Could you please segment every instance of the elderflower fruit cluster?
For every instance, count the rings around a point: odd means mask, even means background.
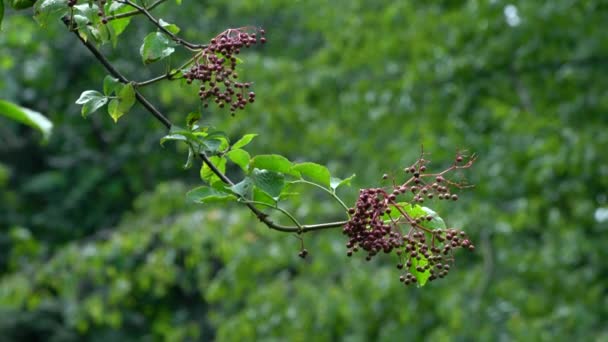
[[[410,209],[414,206],[432,198],[455,201],[459,198],[453,191],[465,186],[461,183],[452,182],[443,176],[451,170],[471,167],[474,157],[463,165],[463,156],[457,155],[455,162],[451,167],[438,174],[426,174],[426,161],[422,157],[412,166],[403,170],[411,177],[402,184],[393,184],[392,188],[377,188],[361,189],[354,207],[349,209],[350,219],[343,228],[343,233],[348,236],[347,253],[349,257],[361,250],[365,252],[368,261],[381,252],[388,254],[394,252],[398,259],[397,268],[406,271],[398,278],[406,285],[418,283],[420,276],[430,281],[445,277],[449,273],[454,261],[454,251],[461,248],[472,251],[476,248],[464,231],[453,228],[444,229],[434,228],[433,220],[439,220],[435,215],[414,213]],[[387,180],[388,175],[382,177]]]
[[[209,45],[203,49],[195,61],[194,65],[184,76],[189,84],[196,80],[200,82],[199,95],[204,107],[208,106],[210,102],[214,102],[221,108],[229,106],[232,116],[238,110],[244,109],[247,104],[255,102],[255,93],[249,90],[251,82],[238,82],[239,75],[236,71],[238,61],[237,56],[243,48],[248,48],[259,43],[263,45],[266,41],[264,29],[245,27],[244,28],[228,29],[211,40]]]

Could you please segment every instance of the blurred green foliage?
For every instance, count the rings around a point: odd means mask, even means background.
[[[185,155],[182,148],[158,146],[165,130],[139,107],[116,124],[107,116],[96,113],[84,120],[74,102],[83,90],[101,88],[105,72],[59,21],[40,29],[27,11],[6,13],[0,34],[0,88],[3,98],[48,115],[56,127],[47,146],[39,146],[37,133],[0,117],[0,336],[6,340],[92,341],[103,340],[336,340],[531,341],[608,339],[608,268],[605,261],[608,256],[608,113],[608,36],[604,31],[608,10],[605,1],[373,1],[351,0],[303,2],[235,0],[225,1],[184,1],[180,7],[169,1],[154,11],[167,22],[179,24],[186,39],[203,42],[229,26],[258,25],[266,28],[269,44],[243,55],[242,79],[255,81],[256,103],[232,119],[226,111],[203,111],[204,120],[238,137],[245,133],[259,133],[250,149],[253,154],[280,153],[295,161],[311,161],[328,165],[332,173],[343,177],[358,174],[346,196],[352,201],[358,187],[377,186],[383,173],[396,173],[417,158],[422,144],[437,169],[451,163],[456,150],[463,147],[481,156],[475,167],[464,175],[476,188],[463,193],[456,204],[435,207],[449,224],[465,228],[479,247],[474,254],[461,253],[451,275],[420,290],[401,286],[392,258],[379,258],[371,263],[345,256],[345,240],[339,229],[305,235],[305,244],[311,255],[305,262],[297,257],[300,242],[295,237],[268,230],[246,211],[234,206],[194,206],[185,203],[185,191],[200,184],[197,172],[181,170]],[[142,81],[166,70],[164,65],[143,66],[137,49],[151,28],[143,18],[136,18],[122,35],[117,47],[104,47],[111,60],[130,77]],[[190,111],[201,108],[195,90],[175,82],[144,90],[175,122],[183,122]],[[339,219],[340,209],[329,199],[317,193],[292,200],[298,214],[309,222]],[[175,67],[186,54],[180,52],[171,59]]]

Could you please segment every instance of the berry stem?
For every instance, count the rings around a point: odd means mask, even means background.
[[[302,183],[317,187],[317,188],[321,189],[327,193],[339,203],[345,210],[350,219],[349,208],[335,193],[335,192],[328,189],[318,184],[308,181],[302,179],[302,180],[291,181],[293,182],[291,183]]]
[[[135,87],[142,87],[164,80],[173,80],[177,79],[172,77],[176,75],[180,72],[194,62],[198,55],[198,54],[188,60],[183,64],[174,70],[163,75],[158,76],[148,80],[139,82],[135,82],[133,83]]]
[[[399,204],[395,202],[391,201],[388,202],[393,205],[408,221],[409,222],[418,229],[422,230],[428,233],[432,234],[432,230],[429,229],[419,224],[407,214]]]
[[[240,202],[257,205],[265,206],[272,209],[277,210],[282,213],[290,219],[299,229],[299,231],[302,231],[302,225],[291,213],[275,204],[276,205],[272,205],[264,202],[257,201],[247,200],[243,198],[240,198],[239,201]]]

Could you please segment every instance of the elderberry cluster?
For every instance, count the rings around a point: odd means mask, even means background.
[[[265,31],[261,29],[245,27],[246,28],[229,29],[212,39],[207,47],[201,51],[192,68],[184,74],[188,84],[196,80],[200,81],[199,95],[205,108],[213,100],[221,109],[229,105],[232,116],[238,110],[244,109],[247,104],[255,102],[255,95],[254,91],[248,91],[251,86],[251,82],[239,82],[236,68],[238,60],[236,57],[243,47],[248,48],[253,45],[266,42]]]
[[[389,198],[395,199],[393,195],[389,195],[381,188],[361,189],[355,208],[348,210],[352,216],[343,229],[343,233],[347,235],[349,239],[346,245],[349,249],[346,255],[351,256],[353,252],[357,252],[360,248],[368,252],[367,260],[369,260],[380,251],[390,253],[393,249],[403,245],[403,240],[401,234],[397,231],[393,231],[393,225],[385,223],[384,214],[390,213],[389,202]]]
[[[468,162],[463,164],[463,156],[458,154],[453,165],[442,172],[434,174],[426,173],[428,161],[421,157],[415,164],[404,169],[405,173],[410,176],[405,182],[398,184],[393,181],[392,189],[378,188],[362,189],[354,207],[349,209],[350,219],[343,228],[343,233],[348,236],[347,247],[347,255],[351,256],[360,250],[367,252],[366,260],[369,260],[380,252],[389,253],[394,251],[399,260],[397,268],[406,270],[398,279],[406,285],[417,283],[421,277],[430,281],[447,276],[454,261],[454,249],[463,248],[473,251],[475,247],[464,232],[453,228],[445,229],[437,228],[435,216],[426,213],[422,208],[418,207],[420,211],[407,211],[406,206],[415,205],[433,198],[456,201],[459,197],[452,190],[464,187],[462,183],[453,182],[443,176],[450,171],[471,167],[475,157],[470,158]],[[389,179],[388,175],[383,175],[383,179]]]
[[[448,274],[454,259],[453,250],[459,248],[465,248],[473,251],[475,247],[468,238],[465,232],[451,228],[446,230],[438,229],[427,231],[414,228],[410,232],[404,239],[405,243],[403,248],[397,251],[400,261],[397,265],[398,270],[404,268],[403,260],[406,260],[405,265],[406,271],[405,275],[400,276],[400,281],[408,285],[417,282],[417,279],[411,272],[415,270],[418,274],[423,274],[428,271],[428,281],[432,281],[439,278],[443,278]],[[432,220],[432,216],[427,216],[427,220]]]

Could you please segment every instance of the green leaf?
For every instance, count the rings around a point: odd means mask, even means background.
[[[249,167],[250,170],[253,170],[254,168],[263,169],[286,174],[293,174],[292,167],[292,163],[286,158],[280,155],[273,154],[271,155],[258,155],[251,159]]]
[[[421,217],[426,216],[426,212],[422,209],[422,207],[416,204],[403,203],[399,203],[399,204],[404,211],[411,217],[415,219]]]
[[[278,199],[274,198],[268,194],[264,191],[257,187],[253,187],[253,201],[260,202],[268,204],[272,206],[276,206]],[[263,206],[259,206],[261,207],[262,210]]]
[[[315,163],[309,162],[293,165],[293,169],[299,172],[302,178],[313,182],[323,186],[330,189],[330,180],[331,176],[329,170],[324,166]]]
[[[424,217],[425,218],[430,215],[432,218],[431,222],[425,219],[420,224],[424,227],[430,229],[446,229],[446,225],[443,219],[434,211],[429,208],[425,207],[415,204],[414,205],[403,202],[398,203],[399,207],[408,215],[413,219],[420,218]],[[403,216],[394,206],[391,206],[391,217],[396,218]],[[388,215],[385,214],[383,218],[385,220],[389,219]]]
[[[187,142],[194,148],[196,152],[205,152],[211,154],[216,154],[228,148],[229,144],[225,134],[220,131],[209,132],[201,131],[197,132],[188,130],[175,125],[170,128],[170,134],[161,139],[161,145],[164,145],[164,142],[168,140],[175,140]]]
[[[160,141],[162,147],[166,141],[181,141],[185,142],[196,143],[199,139],[190,131],[185,129],[178,126],[172,125],[169,131],[169,134],[164,136]]]
[[[88,36],[87,32],[89,32],[87,25],[89,23],[89,19],[86,16],[78,14],[73,15],[73,19],[76,23],[76,28],[78,31],[79,36],[86,42],[88,40]]]
[[[354,174],[349,177],[345,179],[341,179],[336,177],[331,177],[330,180],[330,186],[334,191],[341,186],[346,185],[346,186],[350,186],[351,185],[351,181],[355,176],[355,174]]]
[[[115,14],[120,13],[122,12],[117,12],[122,9],[130,10],[130,7],[126,7],[128,6],[126,4],[115,1],[111,1],[108,7],[108,4],[106,4],[106,12],[111,14]]]
[[[198,132],[194,133],[195,140],[204,146],[204,151],[210,154],[216,154],[227,149],[229,145],[229,143],[225,133],[221,131],[214,131],[212,132]]]
[[[36,0],[8,0],[9,3],[12,8],[17,10],[26,9],[31,7],[35,4]]]
[[[226,154],[226,157],[243,169],[245,171],[247,171],[248,164],[250,160],[250,156],[248,152],[242,149],[233,149]]]
[[[429,208],[425,207],[421,207],[421,208],[425,213],[425,215],[429,215],[433,218],[432,219],[431,221],[424,221],[423,226],[427,228],[434,229],[446,229],[447,227],[444,221],[436,212]]]
[[[110,101],[108,108],[108,112],[115,122],[117,122],[119,118],[128,112],[135,103],[135,92],[132,84],[127,84],[122,86],[121,86],[116,90],[117,94],[117,98]]]
[[[34,18],[40,26],[45,27],[50,20],[55,20],[60,18],[68,12],[67,0],[38,0],[34,6]]]
[[[189,191],[186,195],[187,199],[192,202],[199,203],[212,203],[223,202],[236,201],[237,197],[232,194],[222,192],[208,186],[201,186],[196,188]]]
[[[412,264],[410,267],[409,271],[416,277],[417,281],[417,285],[418,287],[422,287],[427,283],[428,279],[430,276],[430,268],[429,270],[425,270],[422,272],[420,272],[415,268],[419,266],[424,266],[428,264],[428,260],[422,255],[419,254],[421,258],[419,261],[417,258],[411,258]]]
[[[86,118],[89,114],[94,112],[100,108],[108,102],[108,97],[95,90],[87,90],[82,93],[75,103],[83,106],[82,107],[81,112],[82,116]],[[104,86],[105,89],[105,83]]]
[[[201,179],[209,184],[213,184],[221,180],[212,170],[206,163],[203,163],[200,172]],[[212,163],[220,172],[224,173],[226,169],[226,165],[227,161],[226,158],[221,157],[217,156],[208,157]]]
[[[285,185],[284,175],[280,173],[264,169],[259,169],[255,168],[252,173],[251,178],[255,186],[269,195],[274,199],[278,199]]]
[[[241,148],[245,146],[251,142],[257,135],[258,134],[246,134],[231,146],[233,147],[231,148],[236,149]]]
[[[116,89],[120,87],[121,84],[119,80],[111,76],[107,75],[104,79],[103,84],[103,91],[106,96],[111,96],[113,92],[114,93]]]
[[[169,56],[175,51],[174,46],[176,45],[166,34],[159,32],[154,32],[149,34],[145,37],[144,42],[140,49],[140,53],[142,57],[144,64],[149,64]]]
[[[194,127],[200,119],[201,118],[201,114],[197,112],[192,112],[188,114],[186,119],[187,125],[190,129],[193,129]]]
[[[180,29],[177,25],[173,24],[167,22],[162,19],[159,19],[159,24],[168,31],[174,34],[175,34],[179,33]]]
[[[188,155],[186,163],[183,165],[183,169],[188,169],[192,167],[194,156],[194,151],[191,149],[193,148],[188,148]]]
[[[230,187],[230,190],[242,197],[247,198],[251,198],[252,191],[253,187],[253,183],[250,177],[245,177],[242,181]]]
[[[161,138],[160,141],[161,146],[164,146],[164,143],[167,141],[182,141],[187,142],[188,140],[188,138],[181,134],[168,134]]]
[[[41,114],[28,108],[22,107],[7,101],[0,100],[0,114],[15,121],[25,124],[38,130],[43,134],[43,142],[46,142],[50,136],[53,125],[48,119]]]
[[[72,8],[73,12],[73,17],[77,24],[78,32],[82,39],[87,40],[91,40],[97,43],[104,43],[113,39],[113,27],[109,24],[103,24],[99,15],[98,14],[98,6],[96,5],[91,6],[87,4],[80,4],[82,5],[77,5]]]
[[[116,46],[117,42],[117,37],[122,34],[130,23],[132,17],[126,17],[124,18],[116,19],[109,21],[106,25],[110,34],[110,38],[114,47]],[[124,13],[130,11],[130,7],[116,1],[112,1],[109,6],[106,4],[106,13],[113,15]]]

